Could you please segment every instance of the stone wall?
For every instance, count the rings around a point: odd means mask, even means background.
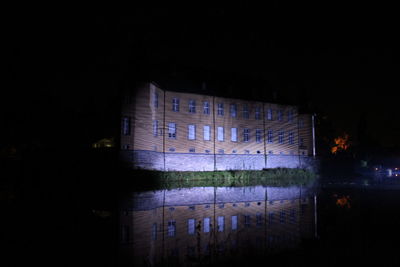
[[[218,154],[214,156],[213,154],[201,154],[179,153],[165,153],[165,167],[164,164],[164,154],[160,152],[150,151],[122,151],[121,156],[123,161],[131,162],[133,167],[137,168],[153,170],[180,171],[214,171],[214,167],[217,170],[261,170],[265,168],[302,168],[317,171],[319,165],[318,160],[313,159],[312,157],[292,155],[268,155],[265,163],[265,157],[262,153],[257,155],[251,154],[239,154],[235,155],[229,154]]]

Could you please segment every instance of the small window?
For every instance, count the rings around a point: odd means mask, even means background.
[[[189,100],[189,113],[196,113],[196,104],[195,100]]]
[[[244,104],[243,107],[243,117],[244,119],[248,119],[249,117],[249,109],[247,104]]]
[[[267,139],[268,143],[273,143],[273,131],[272,130],[268,130],[267,135]]]
[[[233,142],[237,142],[237,128],[231,128],[231,141]]]
[[[219,149],[218,152],[220,154],[224,154],[224,150],[223,149]]]
[[[156,92],[154,92],[153,97],[153,104],[154,108],[158,108],[158,93]]]
[[[210,103],[206,101],[204,102],[203,103],[203,114],[208,115],[210,114],[209,104]]]
[[[169,148],[170,153],[171,152],[174,152],[175,150],[175,148]]]
[[[277,117],[278,121],[283,121],[283,111],[282,110],[278,110],[278,112]]]
[[[218,136],[217,140],[218,138],[218,141],[224,141],[224,128],[222,127],[218,127],[217,130]]]
[[[188,125],[188,138],[189,140],[193,140],[197,139],[194,137],[196,136],[195,131],[196,128],[195,125]]]
[[[157,223],[153,223],[152,228],[152,240],[157,240]]]
[[[231,104],[230,107],[230,111],[231,117],[236,117],[237,115],[237,105],[235,104]]]
[[[130,135],[131,129],[130,129],[131,127],[130,126],[131,122],[130,117],[123,117],[122,124],[122,129],[123,135]]]
[[[278,135],[278,142],[281,144],[285,143],[284,142],[284,132],[282,131],[280,131]]]
[[[238,222],[238,217],[239,216],[235,215],[231,217],[231,223],[232,231],[237,230]]]
[[[243,131],[243,141],[245,142],[249,142],[250,140],[250,129],[246,128],[244,128]]]
[[[244,215],[244,223],[245,227],[250,227],[251,224],[251,220],[250,215]]]
[[[262,130],[260,129],[256,129],[256,141],[257,143],[261,143],[262,141]]]
[[[218,232],[223,232],[224,230],[224,216],[218,216],[217,221],[217,226]]]
[[[174,123],[169,123],[168,126],[168,137],[172,139],[176,139],[176,124]]]
[[[269,212],[268,217],[268,223],[269,225],[273,225],[274,223],[274,213],[273,212]]]
[[[261,118],[261,108],[260,107],[256,107],[255,110],[255,118],[256,120],[260,120]]]
[[[175,112],[179,112],[179,98],[173,98],[172,105],[172,110]]]
[[[210,129],[211,129],[209,125],[205,125],[204,127],[203,125],[203,139],[207,141],[210,141]]]
[[[273,120],[273,110],[272,109],[268,109],[267,112],[267,119],[269,120]]]
[[[189,152],[191,153],[195,153],[195,148],[189,148]]]
[[[304,120],[303,119],[299,119],[299,128],[303,128],[304,126]]]
[[[288,113],[288,122],[293,122],[294,116],[294,111],[293,110],[289,110]]]
[[[261,227],[263,223],[262,213],[261,215],[261,213],[257,213],[256,216],[256,225],[257,227]]]
[[[188,219],[188,233],[189,235],[193,235],[195,232],[195,219]]]
[[[291,209],[290,214],[290,222],[292,223],[296,223],[296,214],[295,209]]]
[[[205,150],[205,153],[208,153],[206,154],[210,153],[210,150]]]
[[[176,224],[175,220],[171,220],[169,221],[168,222],[168,228],[167,235],[170,237],[174,237],[176,234]]]
[[[245,154],[250,154],[250,150],[245,150],[245,152],[244,150]]]
[[[289,144],[294,144],[294,134],[295,133],[291,132],[289,134],[288,141],[289,139]]]
[[[299,140],[299,144],[300,148],[303,148],[304,146],[304,138],[300,138]]]
[[[206,218],[204,218],[203,223],[203,232],[206,233],[210,232],[210,218],[208,217]]]
[[[286,218],[286,214],[285,211],[281,211],[280,214],[280,223],[283,223],[281,224],[285,223]]]
[[[218,103],[217,106],[217,115],[219,116],[223,116],[224,114],[224,107],[223,103]]]

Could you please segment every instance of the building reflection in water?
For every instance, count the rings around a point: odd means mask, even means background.
[[[256,186],[254,187],[203,187],[153,191],[132,194],[129,198],[121,202],[121,208],[119,224],[120,228],[120,257],[122,262],[141,266],[146,265],[171,264],[189,265],[198,262],[211,262],[228,257],[243,257],[251,255],[280,252],[289,249],[294,249],[300,245],[301,240],[314,238],[315,232],[315,199],[311,191],[303,187],[270,187]]]

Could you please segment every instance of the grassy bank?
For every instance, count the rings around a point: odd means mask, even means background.
[[[165,172],[155,171],[137,170],[133,171],[134,179],[140,188],[153,188],[151,189],[192,187],[205,186],[250,186],[255,185],[276,186],[304,185],[313,183],[317,179],[317,175],[311,171],[300,169],[294,169],[279,168],[275,169],[248,171],[231,171],[187,172]]]

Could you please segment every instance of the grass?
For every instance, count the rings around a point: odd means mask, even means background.
[[[274,186],[304,185],[313,183],[317,179],[317,175],[314,172],[302,169],[276,168],[277,169],[237,171],[216,171],[194,172],[182,172],[174,171],[168,172],[141,170],[137,170],[133,171],[134,178],[136,186],[142,189],[166,189],[192,187],[217,186],[251,186],[255,185]]]

